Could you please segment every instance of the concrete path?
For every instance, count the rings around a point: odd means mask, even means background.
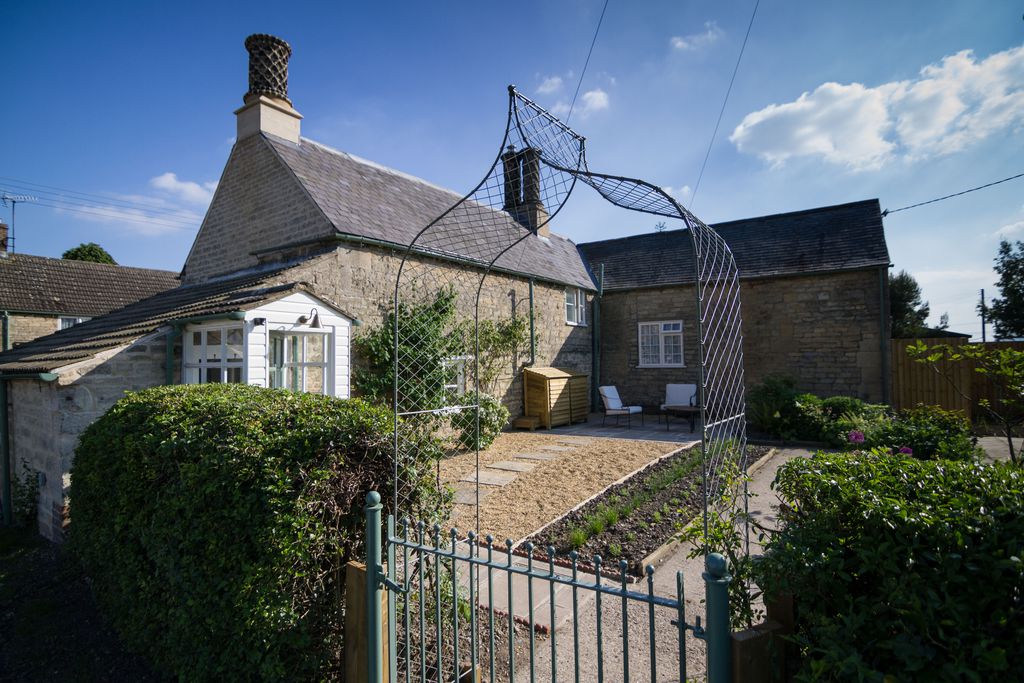
[[[1002,461],[1010,461],[1009,447],[1005,437],[1001,436],[996,436],[978,438],[979,446],[985,451],[987,460],[991,462]],[[1024,439],[1018,438],[1014,438],[1014,451],[1018,453],[1024,444]],[[1021,458],[1018,454],[1018,460]]]

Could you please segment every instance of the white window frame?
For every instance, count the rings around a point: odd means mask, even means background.
[[[182,384],[207,384],[207,371],[216,368],[220,369],[220,383],[228,383],[228,371],[238,369],[238,381],[229,383],[246,383],[246,366],[247,342],[244,324],[240,322],[231,322],[187,327],[183,337]],[[227,338],[230,331],[238,331],[242,336],[240,344],[242,351],[241,358],[228,360],[227,355]],[[208,360],[206,351],[209,332],[220,332],[220,358]],[[194,334],[199,334],[201,341],[197,348],[194,342]],[[196,370],[197,381],[190,381],[191,370]]]
[[[334,395],[334,375],[333,371],[334,351],[333,335],[327,330],[270,330],[267,341],[267,364],[268,368],[267,383],[268,387],[307,392],[308,377],[306,370],[310,368],[323,368],[321,394]],[[274,364],[274,347],[275,339],[284,339],[289,337],[298,337],[303,340],[300,360],[285,361],[279,366]],[[322,337],[323,361],[311,361],[306,359],[307,347],[305,340],[314,337]],[[285,368],[301,369],[302,386],[274,386],[283,382]],[[282,348],[286,350],[286,359],[288,346],[282,342]]]
[[[660,321],[642,321],[638,323],[637,332],[638,368],[678,368],[685,367],[684,325],[682,320],[664,320]],[[657,326],[656,336],[658,344],[658,363],[644,362],[643,343],[644,330],[645,326]],[[680,363],[668,363],[665,359],[665,337],[679,336],[679,351]],[[678,329],[673,328],[678,324]]]
[[[61,316],[59,319],[59,330],[64,330],[91,319],[92,318],[86,317]]]
[[[580,326],[584,327],[587,325],[586,304],[586,292],[581,288],[567,287],[565,290],[565,321],[567,325]]]

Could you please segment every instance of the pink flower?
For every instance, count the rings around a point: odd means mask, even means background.
[[[913,451],[910,447],[904,446],[900,448],[898,452],[901,454],[912,455]]]
[[[860,444],[864,443],[865,439],[863,432],[857,430],[849,431],[848,439],[850,443],[856,444]]]

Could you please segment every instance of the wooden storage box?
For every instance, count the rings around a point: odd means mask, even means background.
[[[526,416],[539,418],[540,424],[550,429],[555,426],[587,421],[589,413],[589,378],[587,374],[576,373],[552,367],[532,367],[524,369],[524,403]]]

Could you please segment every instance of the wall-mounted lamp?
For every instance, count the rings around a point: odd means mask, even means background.
[[[299,317],[297,322],[300,326],[308,323],[311,329],[322,329],[317,308],[313,307],[308,316],[304,315]]]
[[[262,326],[266,324],[266,318],[260,317],[258,318],[253,318],[252,322],[254,326]]]

